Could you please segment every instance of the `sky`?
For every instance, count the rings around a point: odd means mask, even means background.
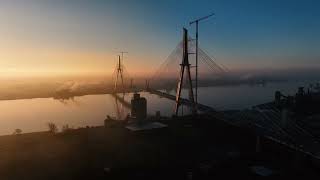
[[[1,0],[0,5],[0,71],[3,76],[44,76],[67,75],[109,75],[113,72],[119,51],[127,51],[124,61],[126,67],[130,74],[149,76],[158,68],[176,46],[182,37],[182,28],[186,27],[189,31],[190,35],[194,37],[196,27],[188,25],[190,21],[213,12],[217,15],[200,23],[199,39],[200,47],[210,55],[215,56],[217,62],[233,70],[260,69],[281,69],[318,67],[320,42],[320,2],[309,0],[197,0],[97,0]]]

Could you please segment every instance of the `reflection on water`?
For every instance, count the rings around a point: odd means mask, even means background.
[[[86,95],[88,96],[76,97],[72,99],[64,100],[60,100],[49,98],[30,99],[18,100],[0,101],[0,135],[8,134],[12,134],[16,128],[22,129],[23,133],[30,132],[43,131],[47,130],[47,122],[54,122],[59,128],[66,124],[74,128],[90,126],[98,126],[103,125],[103,122],[107,115],[109,115],[116,118],[123,119],[127,116],[130,110],[124,106],[111,95]],[[171,116],[171,110],[173,106],[173,102],[147,93],[142,93],[140,94],[148,99],[148,114],[155,114],[156,110],[160,110],[163,115]],[[130,103],[132,94],[127,94],[123,98]]]
[[[0,134],[12,134],[14,130],[18,128],[22,129],[23,133],[47,130],[47,122],[55,122],[59,128],[67,123],[71,127],[75,128],[89,126],[96,126],[103,125],[103,121],[107,115],[122,119],[127,116],[130,110],[124,106],[111,95],[87,95],[89,96],[76,97],[72,99],[60,101],[52,98],[45,98],[21,100],[0,101]],[[268,84],[264,87],[260,86],[250,86],[246,85],[222,87],[212,87],[200,88],[199,93],[199,102],[213,107],[217,109],[240,109],[247,108],[260,103],[273,100],[275,90],[280,90],[286,94],[288,93],[292,94],[295,93],[298,86],[304,86],[308,83],[301,82],[299,83],[295,82],[293,83],[272,83]],[[154,115],[156,111],[160,111],[162,116],[171,116],[173,111],[174,103],[173,101],[143,92],[140,95],[147,98],[148,114]],[[130,102],[132,94],[128,94],[123,97],[126,101]]]
[[[114,109],[116,116],[115,115],[114,119],[123,120],[128,116],[129,112],[129,108],[124,105],[118,98],[114,97],[113,96],[114,100]],[[125,98],[126,94],[120,94],[119,97],[120,98],[123,100],[125,100]]]

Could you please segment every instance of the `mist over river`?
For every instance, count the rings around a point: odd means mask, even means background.
[[[126,108],[110,94],[104,94],[102,95],[90,95],[75,97],[69,100],[58,100],[51,98],[21,99],[22,100],[6,100],[0,101],[0,135],[12,134],[16,128],[20,128],[23,133],[42,131],[47,131],[47,122],[54,122],[59,128],[67,124],[71,127],[76,128],[90,126],[101,126],[107,115],[123,118],[131,111]],[[264,85],[245,85],[229,86],[207,87],[199,88],[199,103],[208,105],[218,110],[235,109],[245,109],[255,105],[273,100],[275,91],[279,90],[285,94],[294,94],[299,86],[308,87],[309,84],[315,82],[300,81],[298,82],[286,82],[268,83]],[[161,98],[156,95],[150,94],[142,91],[141,96],[147,98],[148,110],[148,115],[154,115],[156,111],[160,111],[162,116],[171,116],[173,112],[174,102],[165,98]],[[133,94],[125,94],[125,100],[129,102]],[[185,89],[183,93],[185,96],[187,92]],[[169,93],[175,94],[174,90]]]

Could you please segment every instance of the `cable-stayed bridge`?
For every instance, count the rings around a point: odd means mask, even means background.
[[[197,68],[200,69],[199,74],[200,79],[216,79],[221,77],[229,71],[222,66],[221,66],[216,63],[214,58],[212,58],[200,48],[198,48],[199,65],[196,68],[195,62],[196,42],[188,35],[188,31],[184,28],[183,39],[170,54],[167,58],[156,71],[152,77],[146,81],[146,85],[145,90],[153,94],[156,94],[162,97],[175,101],[174,114],[178,115],[178,111],[181,104],[189,107],[196,114],[198,110],[204,112],[215,111],[212,107],[197,103],[197,99],[195,99],[193,91],[196,89],[195,84],[196,84],[194,75]],[[128,91],[132,88],[132,80],[123,74],[128,74],[122,62],[121,55],[119,59],[113,75],[114,83],[114,97],[120,99],[120,96],[116,95],[118,93],[122,93]],[[174,95],[158,90],[164,88],[168,88],[172,89],[176,88],[176,94]],[[188,97],[184,97],[181,92],[183,88],[188,89],[189,93]],[[129,80],[131,84],[128,86]],[[179,67],[181,71],[178,71]]]
[[[182,41],[178,43],[176,47],[151,78],[146,81],[146,86],[145,90],[153,94],[175,101],[175,106],[172,113],[178,115],[179,107],[182,105],[188,106],[193,114],[204,112],[210,117],[238,126],[243,126],[255,129],[258,136],[263,136],[267,138],[316,158],[320,159],[320,146],[319,139],[311,134],[306,130],[299,126],[292,120],[288,120],[289,123],[286,128],[281,125],[281,112],[271,104],[257,106],[251,110],[244,110],[233,113],[228,111],[218,111],[211,107],[198,102],[195,97],[194,90],[198,87],[195,87],[195,79],[201,82],[203,80],[216,80],[228,74],[228,69],[217,63],[215,58],[211,58],[205,51],[198,47],[198,66],[194,66],[195,62],[196,42],[188,36],[188,32],[184,28]],[[125,101],[123,97],[118,94],[132,91],[132,80],[124,74],[128,74],[119,56],[118,64],[115,70],[114,77],[115,83],[113,96],[121,103],[125,104],[125,106],[130,107],[130,103]],[[176,89],[175,94],[171,94],[160,90],[165,88],[172,89]],[[199,78],[194,77],[196,68],[199,69],[198,74]],[[183,88],[187,90],[187,94],[182,92]]]
[[[201,67],[190,64],[195,61],[196,44],[194,40],[188,36],[188,31],[184,28],[183,35],[183,39],[176,47],[156,72],[149,81],[158,83],[154,85],[149,83],[146,89],[149,92],[175,101],[174,113],[178,116],[179,106],[182,105],[188,105],[191,109],[192,113],[196,114],[198,110],[204,112],[211,112],[215,111],[213,108],[199,103],[197,103],[197,99],[195,99],[194,91],[197,87],[194,88],[194,84],[198,84],[193,80],[198,79],[191,76],[196,68],[203,70],[200,74],[207,78],[220,76],[227,72],[227,71],[216,63],[210,56],[205,53],[202,49],[198,48],[198,56],[200,60],[205,66]],[[173,85],[177,87],[175,96],[171,94],[157,90],[157,86],[160,87],[169,87]],[[184,87],[189,90],[188,98],[182,98],[181,92]],[[181,66],[180,67],[180,71],[177,71],[177,67]]]

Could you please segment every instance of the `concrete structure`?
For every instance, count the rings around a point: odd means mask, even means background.
[[[189,94],[189,100],[191,104],[191,109],[193,114],[196,114],[197,112],[196,104],[194,98],[193,87],[191,75],[190,65],[192,65],[189,62],[188,39],[188,33],[187,29],[184,28],[183,31],[183,51],[182,62],[180,65],[181,67],[180,72],[180,76],[176,93],[176,99],[175,114],[178,115],[179,107],[181,104],[180,99],[181,101],[181,93],[183,82],[186,80],[187,86],[188,84]],[[186,78],[185,80],[184,78],[186,72]]]
[[[140,94],[136,93],[135,92],[131,101],[131,116],[132,120],[126,127],[128,130],[133,131],[142,131],[154,129],[158,129],[162,128],[167,127],[167,125],[157,122],[153,122],[147,119],[147,101],[144,97],[140,97]],[[160,117],[160,112],[159,115]]]
[[[140,97],[140,94],[136,93],[135,93],[131,101],[131,117],[135,119],[137,122],[142,121],[146,119],[147,117],[147,102],[145,98],[144,97]]]

